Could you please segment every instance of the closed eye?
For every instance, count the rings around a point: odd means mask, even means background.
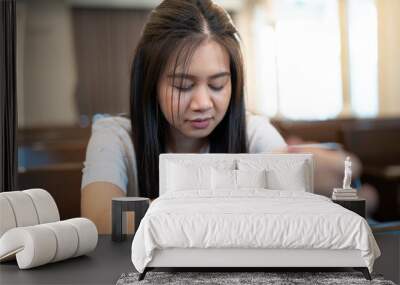
[[[219,86],[209,85],[210,89],[214,90],[215,91],[219,91],[223,89],[224,88],[223,84],[222,86]]]

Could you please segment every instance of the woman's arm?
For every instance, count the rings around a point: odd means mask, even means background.
[[[112,197],[118,197],[125,196],[128,191],[128,170],[133,172],[134,166],[134,156],[132,142],[128,130],[129,120],[118,117],[105,117],[95,121],[92,126],[92,133],[87,148],[83,171],[81,195],[81,215],[90,219],[96,224],[99,233],[104,234],[111,234],[111,229]],[[128,214],[128,225],[132,225]],[[130,232],[128,226],[128,233]]]
[[[125,196],[125,193],[117,186],[111,183],[107,182],[94,182],[87,185],[82,189],[81,196],[81,216],[89,219],[94,222],[97,227],[99,234],[111,234],[111,220],[112,198]],[[128,225],[132,224],[132,220],[129,218]]]

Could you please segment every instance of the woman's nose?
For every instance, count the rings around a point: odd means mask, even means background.
[[[200,87],[202,88],[197,88],[197,89],[192,95],[191,101],[190,104],[190,108],[194,111],[204,111],[212,108],[213,107],[213,103],[211,99],[211,97],[206,87]]]

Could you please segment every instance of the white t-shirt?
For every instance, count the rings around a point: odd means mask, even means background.
[[[87,147],[86,158],[84,165],[81,189],[92,182],[110,182],[117,186],[129,196],[138,196],[138,188],[135,152],[131,138],[131,124],[130,119],[123,117],[107,117],[101,116],[92,124],[92,133]],[[247,127],[247,140],[249,153],[264,153],[283,148],[286,144],[282,137],[274,127],[270,123],[267,117],[247,113],[246,119]],[[204,152],[208,152],[207,148]]]

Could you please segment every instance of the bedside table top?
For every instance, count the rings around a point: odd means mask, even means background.
[[[367,201],[363,198],[351,199],[333,199],[331,198],[332,201],[347,201],[345,202],[352,201]]]

